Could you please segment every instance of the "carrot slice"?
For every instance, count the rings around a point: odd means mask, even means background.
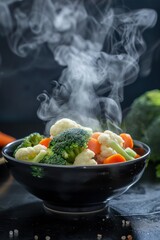
[[[128,147],[132,149],[134,145],[133,140],[130,134],[125,133],[121,133],[120,136],[124,141],[124,145],[123,143],[124,148],[127,148]]]
[[[15,138],[9,135],[2,132],[0,132],[0,147],[3,147],[9,143],[16,140]]]
[[[97,139],[98,139],[99,135],[100,137],[101,132],[94,132],[91,137]]]
[[[51,139],[52,138],[46,138],[42,139],[39,143],[39,144],[43,145],[47,147],[49,147],[49,146]]]
[[[108,164],[122,162],[126,162],[126,159],[120,154],[115,154],[113,155],[112,155],[109,157],[105,159],[104,158],[103,164]]]
[[[88,142],[88,149],[89,149],[95,153],[95,154],[99,154],[101,150],[101,145],[98,141],[97,139],[91,137],[89,141]]]

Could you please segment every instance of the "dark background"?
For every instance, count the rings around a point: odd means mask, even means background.
[[[45,90],[51,91],[52,86],[51,82],[58,79],[61,73],[62,69],[53,59],[52,55],[45,45],[41,47],[40,51],[33,53],[25,58],[19,57],[11,51],[5,37],[0,35],[0,51],[2,58],[0,69],[0,131],[4,131],[10,134],[17,135],[14,131],[14,124],[18,123],[20,127],[23,127],[25,123],[33,123],[37,124],[37,130],[44,128],[44,124],[37,116],[37,110],[40,104],[36,97]],[[152,55],[153,58],[151,71],[148,76],[138,76],[137,80],[132,84],[124,88],[124,100],[122,103],[122,110],[124,111],[130,106],[134,99],[146,91],[151,89],[160,88],[159,70],[160,68],[160,48],[158,43],[160,40],[160,1],[154,0],[142,0],[138,1],[132,0],[126,1],[115,1],[114,6],[126,6],[130,9],[149,8],[155,9],[158,15],[158,19],[156,25],[153,29],[149,29],[145,32],[144,37],[148,47],[148,49],[156,45]],[[26,129],[26,133],[30,130]],[[10,131],[8,127],[10,124]]]

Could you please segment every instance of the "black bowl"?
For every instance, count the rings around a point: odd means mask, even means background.
[[[105,208],[109,200],[120,195],[126,191],[140,179],[145,169],[150,150],[146,144],[138,141],[134,141],[135,146],[143,148],[144,152],[143,156],[140,157],[135,160],[131,160],[124,163],[118,163],[105,165],[105,164],[93,166],[66,166],[31,163],[31,162],[16,160],[13,156],[14,149],[24,140],[20,139],[9,144],[3,148],[2,153],[7,161],[12,173],[16,180],[25,186],[28,191],[37,197],[43,200],[45,209],[57,212],[77,213],[96,212]]]

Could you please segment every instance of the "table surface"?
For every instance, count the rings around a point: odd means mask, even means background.
[[[0,239],[5,240],[9,239],[26,240],[43,239],[50,240],[54,239],[71,240],[120,240],[160,240],[160,180],[156,179],[153,173],[153,166],[149,165],[146,170],[142,178],[124,194],[109,202],[108,208],[94,215],[89,215],[78,217],[71,217],[64,215],[49,215],[44,210],[42,201],[31,194],[27,192],[27,190],[14,179],[10,171],[4,163],[0,167]],[[23,134],[28,133],[33,131],[33,128],[25,128],[23,132],[20,126],[19,127],[20,133],[16,133],[15,129],[12,125],[13,129],[10,133],[17,134],[17,138],[24,136]],[[41,127],[37,126],[37,131],[41,131]],[[1,129],[5,131],[6,125]]]

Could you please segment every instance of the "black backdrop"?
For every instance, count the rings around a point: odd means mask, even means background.
[[[51,81],[59,77],[62,69],[53,59],[53,57],[46,47],[42,47],[40,53],[34,53],[25,58],[21,58],[15,55],[10,49],[5,37],[1,35],[0,38],[0,51],[2,58],[1,57],[0,74],[0,120],[1,124],[5,122],[32,122],[30,121],[38,122],[40,121],[37,116],[37,111],[39,104],[36,97],[45,90],[50,91],[51,87]],[[129,9],[150,8],[155,9],[158,14],[158,19],[155,27],[146,31],[144,36],[148,47],[149,48],[157,44],[157,46],[153,54],[152,68],[151,73],[147,76],[138,76],[137,80],[132,84],[124,88],[124,100],[122,103],[122,109],[124,110],[129,107],[134,99],[147,90],[155,89],[160,87],[159,71],[160,67],[160,48],[158,42],[160,39],[160,1],[154,0],[140,0],[138,1],[132,0],[126,1],[115,1],[113,5],[117,6],[126,5]],[[41,64],[41,68],[37,67]],[[43,64],[39,63],[43,62]]]

